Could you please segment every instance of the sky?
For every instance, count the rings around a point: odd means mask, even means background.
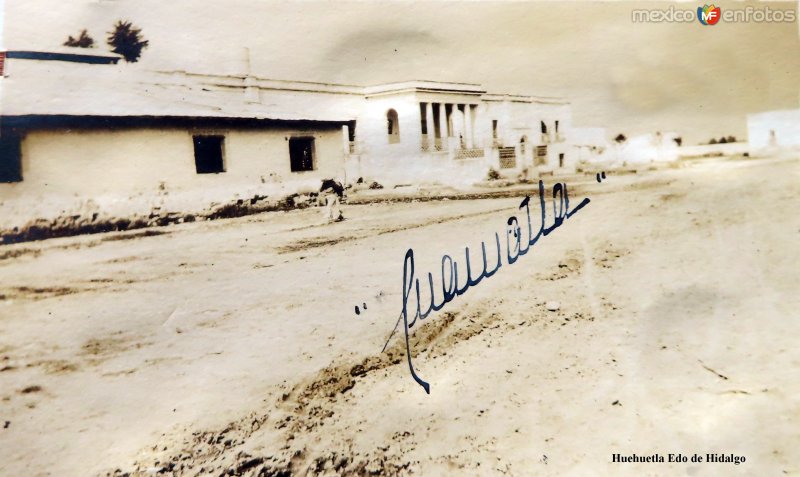
[[[610,138],[621,132],[629,136],[656,131],[676,131],[690,144],[722,136],[746,137],[746,115],[757,111],[800,108],[800,29],[797,23],[718,23],[709,27],[698,23],[633,23],[632,9],[697,9],[699,2],[511,2],[375,1],[371,2],[228,0],[5,0],[2,35],[6,49],[43,49],[59,47],[66,38],[86,28],[101,46],[116,19],[131,20],[151,43],[140,62],[129,67],[204,72],[233,70],[245,47],[249,48],[253,74],[273,78],[365,85],[411,79],[480,83],[491,92],[565,97],[573,103],[573,122],[576,126],[605,127]],[[798,2],[727,2],[718,4],[724,9],[762,8],[798,10]]]

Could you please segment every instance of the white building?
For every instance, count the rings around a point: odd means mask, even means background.
[[[14,202],[18,209],[32,210],[26,204],[34,202],[44,217],[69,204],[87,201],[109,205],[130,202],[131,197],[147,198],[168,191],[174,209],[245,197],[316,190],[323,178],[338,178],[350,184],[360,178],[390,185],[408,183],[468,184],[485,179],[491,168],[508,177],[573,168],[575,159],[568,142],[571,120],[570,103],[556,98],[489,94],[480,85],[423,81],[402,82],[368,87],[265,79],[249,74],[248,60],[242,62],[240,73],[228,75],[202,75],[189,72],[147,72],[127,64],[118,64],[119,56],[90,49],[65,48],[55,52],[11,51],[3,54],[4,66],[0,83],[0,200],[5,211]]]
[[[485,179],[489,170],[493,169],[506,176],[517,176],[526,169],[531,176],[538,171],[569,168],[573,165],[567,157],[569,150],[566,138],[572,121],[568,102],[551,98],[489,94],[479,85],[422,81],[411,81],[364,88],[364,103],[357,117],[354,140],[348,160],[348,177],[367,177],[390,183],[406,182],[417,183],[472,183]]]
[[[782,151],[800,149],[800,109],[773,111],[751,114],[747,118],[749,147],[751,155],[764,155],[778,153]]]

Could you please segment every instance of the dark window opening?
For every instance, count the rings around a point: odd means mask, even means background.
[[[400,141],[399,130],[399,122],[398,113],[394,109],[390,109],[387,113],[387,127],[388,131],[389,143],[397,143]]]
[[[563,153],[559,153],[559,167],[562,168],[564,167],[564,162],[565,154]]]
[[[21,151],[21,136],[13,131],[3,130],[0,133],[0,183],[22,182]]]
[[[445,104],[445,117],[447,128],[447,137],[453,137],[453,127],[452,120],[453,104]]]
[[[494,139],[497,139],[498,137],[498,120],[492,120],[492,134]]]
[[[546,124],[545,125],[544,121],[540,121],[540,126],[542,135],[543,134],[547,134],[548,132]]]
[[[559,131],[559,122],[557,119],[555,122],[555,128],[554,128],[556,133],[560,132]]]
[[[314,170],[314,138],[308,137],[299,137],[295,138],[290,138],[289,143],[291,170],[293,172],[297,172],[310,171]]]
[[[427,103],[419,103],[420,108],[421,126],[421,134],[426,135],[428,134],[427,114]]]
[[[199,174],[205,174],[225,172],[223,156],[223,150],[224,136],[210,136],[205,135],[201,136],[193,136],[196,171]]]
[[[441,108],[440,103],[430,103],[433,108],[434,133],[436,138],[442,138],[442,132],[440,128],[441,124],[441,120],[440,111]]]

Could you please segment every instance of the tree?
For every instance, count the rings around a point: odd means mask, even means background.
[[[723,144],[727,143],[727,141],[726,137],[721,137],[718,141],[719,144]]]
[[[717,142],[716,138],[712,138],[709,142],[708,144],[710,145],[717,144]]]
[[[620,143],[620,144],[626,141],[627,139],[625,135],[621,133],[617,135],[614,140],[618,143]]]
[[[680,147],[682,144],[682,137],[676,137],[672,139],[676,144],[676,145]]]
[[[119,20],[114,26],[114,31],[110,32],[107,42],[112,48],[112,51],[123,56],[127,62],[137,62],[141,55],[142,50],[148,46],[149,42],[141,37],[141,29],[134,27],[131,22]]]
[[[737,141],[735,136],[728,136],[727,138],[727,142],[730,143],[735,143]]]
[[[90,48],[94,46],[94,39],[89,36],[86,29],[83,29],[80,33],[76,39],[69,35],[68,39],[63,43],[64,46],[73,47],[86,48]]]

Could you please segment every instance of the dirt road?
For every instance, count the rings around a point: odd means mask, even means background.
[[[593,202],[520,259],[428,318],[412,336],[415,367],[433,387],[429,396],[410,377],[403,342],[396,334],[385,353],[380,351],[400,312],[403,255],[413,247],[419,271],[438,273],[443,253],[455,257],[500,233],[522,197],[348,206],[346,222],[322,226],[319,210],[294,211],[120,233],[50,240],[0,247],[0,475],[395,475],[800,475],[800,349],[797,344],[800,302],[800,161],[709,162],[684,169],[615,177],[570,193],[571,202],[588,195]],[[746,457],[745,463],[611,463],[613,455],[726,454]],[[557,311],[548,311],[547,302],[559,302]]]

